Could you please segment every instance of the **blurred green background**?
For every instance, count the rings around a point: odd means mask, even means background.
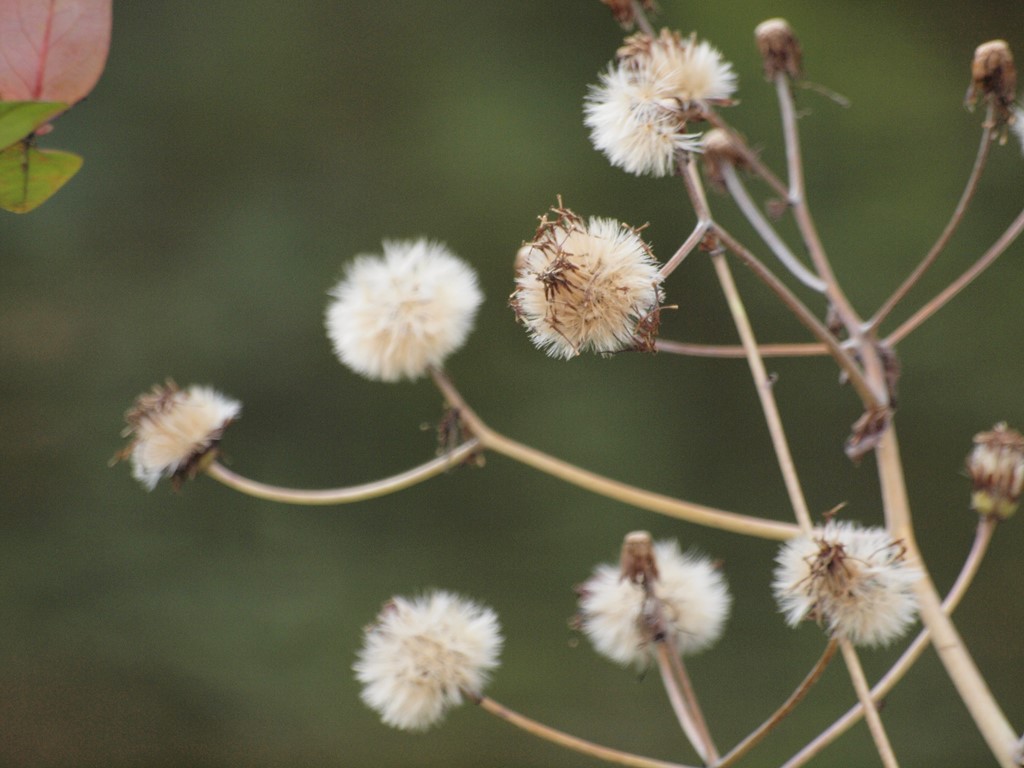
[[[574,585],[616,554],[623,533],[642,527],[722,559],[737,602],[724,640],[689,664],[720,745],[734,744],[784,698],[818,656],[821,632],[785,629],[767,587],[775,546],[698,528],[597,498],[493,455],[482,470],[463,470],[388,498],[342,508],[292,509],[239,496],[204,478],[174,494],[165,483],[149,494],[108,460],[121,446],[122,414],[137,394],[165,379],[214,385],[245,404],[222,446],[233,469],[260,479],[304,488],[359,483],[405,469],[430,456],[441,400],[429,383],[384,385],[363,381],[336,363],[321,327],[327,292],[353,254],[378,251],[381,238],[426,235],[446,242],[478,269],[487,298],[467,347],[450,360],[450,371],[483,418],[510,435],[599,472],[702,503],[785,519],[788,506],[745,363],[659,355],[552,361],[533,349],[506,306],[513,254],[558,193],[579,213],[645,223],[656,254],[667,259],[694,223],[678,181],[639,179],[612,168],[589,146],[580,101],[623,36],[598,0],[410,2],[192,2],[116,4],[110,63],[96,90],[41,142],[85,155],[83,172],[37,212],[0,222],[0,764],[30,766],[590,766],[596,763],[533,740],[467,706],[425,736],[389,731],[360,702],[350,669],[364,626],[388,597],[438,586],[471,595],[499,611],[508,642],[491,694],[510,706],[576,734],[666,759],[692,760],[656,679],[606,664],[568,628]],[[740,104],[727,115],[777,169],[783,165],[772,89],[762,82],[751,30],[766,17],[786,15],[802,38],[808,76],[853,100],[848,110],[810,91],[799,92],[811,204],[834,263],[856,306],[869,314],[927,250],[955,203],[974,159],[981,117],[962,108],[973,48],[997,36],[1024,52],[1020,1],[662,2],[661,24],[698,32],[721,48],[740,74]],[[974,535],[962,462],[973,434],[1001,419],[1022,427],[1022,245],[1018,244],[970,290],[904,343],[899,426],[920,541],[941,590],[951,583]],[[798,468],[816,513],[847,501],[845,515],[871,524],[880,521],[873,461],[851,466],[841,446],[859,411],[829,362],[771,361]],[[1023,519],[1001,526],[983,570],[955,618],[1015,726],[1024,725]],[[931,651],[884,707],[895,749],[907,765],[982,766],[992,762]],[[901,319],[968,265],[996,238],[1022,205],[1024,158],[1013,140],[995,150],[976,202],[950,249],[894,319]],[[732,342],[735,336],[709,265],[696,255],[669,282],[664,338]],[[778,765],[851,703],[850,684],[839,661],[805,703],[748,761]],[[801,330],[741,268],[736,271],[761,340],[804,340]],[[816,763],[843,766],[878,764],[861,725]],[[723,221],[753,243],[724,197],[711,201]],[[865,652],[869,675],[878,676],[899,651]]]

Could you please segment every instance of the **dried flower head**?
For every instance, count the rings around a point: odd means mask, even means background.
[[[326,311],[326,328],[336,354],[343,364],[367,378],[388,382],[422,377],[430,366],[438,366],[465,342],[482,299],[476,276],[472,269],[441,244],[422,239],[406,241],[384,241],[383,256],[361,254],[349,266],[344,277],[329,293],[334,297]]]
[[[651,546],[649,534],[638,532],[627,537],[620,566],[608,564],[598,566],[590,578],[579,587],[579,605],[578,624],[599,653],[620,664],[644,666],[653,659],[653,642],[660,639],[668,640],[681,655],[706,649],[721,636],[731,605],[731,597],[723,577],[707,558],[692,554],[681,554],[676,541],[659,541]],[[647,538],[647,547],[637,538]]]
[[[1005,423],[999,423],[991,430],[977,434],[974,438],[974,448],[967,459],[966,466],[973,485],[971,500],[972,508],[980,514],[1005,519],[1012,515],[1018,508],[1024,483],[1024,438],[1019,431],[1008,428]]]
[[[165,385],[155,385],[151,392],[139,396],[124,416],[128,425],[123,434],[132,441],[118,456],[130,461],[134,478],[151,491],[162,477],[171,477],[176,487],[183,479],[191,479],[215,458],[219,442],[226,427],[239,416],[241,404],[222,395],[209,387],[192,386],[183,391],[169,379]]]
[[[798,39],[788,22],[781,18],[773,18],[763,22],[755,28],[755,38],[763,63],[765,78],[771,81],[780,73],[797,80],[802,74],[802,53]]]
[[[749,159],[742,150],[736,138],[727,131],[716,127],[706,133],[703,140],[703,159],[705,171],[711,183],[720,188],[724,186],[723,170],[725,166],[744,168],[749,165]]]
[[[993,107],[995,126],[1003,126],[1014,121],[1012,106],[1016,96],[1016,83],[1017,77],[1013,56],[1007,43],[1002,40],[993,40],[978,46],[975,52],[971,68],[972,82],[967,92],[965,103],[972,109],[979,98],[989,101]]]
[[[736,75],[718,51],[706,42],[697,42],[694,37],[683,38],[677,33],[662,30],[656,39],[642,33],[630,37],[607,72],[601,75],[599,84],[591,87],[585,102],[585,124],[591,131],[592,144],[607,156],[612,164],[636,175],[666,176],[675,172],[679,153],[700,151],[699,134],[686,132],[688,122],[703,119],[710,105],[729,103],[736,86]]]
[[[915,619],[917,606],[913,591],[914,582],[920,578],[920,573],[906,563],[904,547],[881,528],[863,528],[853,523],[830,521],[809,535],[797,537],[784,544],[776,557],[773,590],[780,608],[791,627],[808,618],[826,626],[831,635],[849,640],[856,645],[876,646],[885,645],[901,636]]]
[[[533,240],[520,250],[515,290],[509,300],[518,320],[526,326],[534,343],[553,357],[570,358],[585,350],[607,353],[628,349],[651,350],[657,332],[661,281],[657,265],[647,245],[636,230],[611,219],[592,218],[587,222],[562,205],[560,200],[553,220],[543,217]]]
[[[633,0],[600,0],[603,4],[609,7],[616,21],[626,29],[631,29],[635,22],[636,9]],[[650,11],[654,9],[654,4],[653,0],[641,0],[640,5],[644,11]]]
[[[463,695],[479,696],[492,669],[497,667],[503,641],[495,612],[449,592],[439,591],[414,599],[395,597],[386,604],[373,624],[367,627],[364,644],[353,667],[357,679],[363,686],[361,697],[366,704],[380,714],[385,724],[405,730],[423,730],[439,722],[450,708],[461,703]]]

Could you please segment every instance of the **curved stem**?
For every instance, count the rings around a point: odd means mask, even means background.
[[[1024,229],[1024,209],[1008,228],[979,260],[889,335],[886,340],[887,344],[894,345],[904,338],[940,309],[983,272],[1011,245]]]
[[[477,438],[481,446],[557,478],[595,493],[633,506],[709,527],[772,540],[787,540],[799,534],[801,529],[792,524],[739,514],[679,500],[668,496],[647,491],[588,471],[508,438],[492,429],[477,416],[443,372],[432,368],[433,380],[452,407],[456,409],[467,430]]]
[[[442,456],[403,473],[362,485],[320,490],[296,489],[280,487],[263,483],[243,477],[217,462],[212,463],[205,472],[210,477],[239,492],[255,497],[283,503],[299,505],[331,505],[357,502],[389,494],[422,482],[443,473],[460,464],[480,449],[481,445],[479,440],[471,438]]]
[[[909,292],[945,248],[954,232],[962,221],[967,208],[973,197],[976,190],[991,147],[993,134],[992,122],[993,106],[990,101],[979,148],[971,173],[953,214],[934,245],[914,270],[881,306],[867,324],[867,328],[876,328],[885,320],[895,307]]]
[[[487,696],[476,695],[464,690],[465,695],[484,710],[512,725],[537,737],[574,751],[608,762],[633,768],[689,768],[684,765],[645,757],[603,746],[571,735],[548,726],[512,710]]]
[[[663,279],[673,272],[701,241],[708,230],[709,226],[709,222],[703,220],[698,222],[694,229],[677,251],[659,270],[659,274]]]
[[[766,736],[787,716],[791,713],[819,679],[832,659],[838,646],[838,642],[834,638],[829,640],[821,656],[811,670],[800,684],[777,710],[765,721],[727,754],[722,760],[715,764],[714,768],[728,768],[741,758]]]
[[[1013,768],[1013,753],[1017,737],[977,667],[953,623],[943,610],[937,591],[925,566],[912,529],[910,510],[896,435],[895,425],[891,424],[881,438],[876,448],[879,476],[888,531],[894,539],[901,539],[906,547],[909,561],[916,562],[923,576],[913,584],[922,623],[930,633],[932,643],[947,673],[989,747],[1002,768]]]
[[[973,545],[957,578],[942,604],[943,611],[949,614],[956,609],[978,571],[994,532],[996,521],[992,518],[980,518]],[[804,747],[792,758],[784,764],[783,768],[800,768],[855,724],[863,717],[864,709],[861,704],[857,704]],[[871,690],[871,699],[877,703],[901,680],[928,646],[931,634],[925,629],[919,633],[896,662]]]
[[[728,133],[730,137],[732,145],[739,150],[742,155],[742,162],[741,166],[760,178],[778,195],[782,202],[788,204],[790,200],[790,194],[785,183],[763,163],[755,151],[751,148],[743,137],[735,130],[715,110],[708,110],[706,114],[708,121],[716,127]]]
[[[732,196],[743,214],[780,261],[794,277],[806,286],[820,293],[824,293],[826,288],[825,283],[802,264],[783,241],[752,200],[734,167],[728,163],[722,165],[722,176],[728,191]]]
[[[741,345],[715,345],[658,339],[654,342],[656,351],[671,354],[699,357],[728,358],[746,358],[746,352]],[[777,344],[758,344],[758,351],[762,358],[781,357],[807,357],[828,355],[828,350],[824,344],[810,343],[781,343]]]
[[[841,639],[839,644],[858,698],[864,709],[866,719],[877,750],[885,768],[898,768],[898,763],[878,713],[875,703],[871,698],[866,678],[858,656],[851,642],[846,639]]]
[[[805,533],[809,533],[813,527],[806,501],[798,476],[772,389],[772,385],[758,351],[757,343],[744,306],[724,256],[717,254],[712,257],[713,264],[745,351],[758,396],[767,424],[776,456],[797,522]]]
[[[719,755],[702,712],[691,681],[681,657],[667,635],[662,641],[656,643],[657,660],[663,683],[681,725],[689,740],[705,764],[712,764],[718,761]]]

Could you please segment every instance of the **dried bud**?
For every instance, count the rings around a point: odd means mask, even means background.
[[[746,156],[735,137],[725,130],[717,128],[706,133],[703,140],[703,154],[705,171],[711,183],[720,188],[724,186],[723,170],[725,166],[743,168],[748,165]]]
[[[616,21],[626,29],[631,29],[635,21],[635,12],[632,0],[601,0],[602,3],[609,7]],[[645,11],[652,11],[654,8],[653,0],[642,0],[641,5]]]
[[[802,56],[799,42],[788,22],[780,17],[764,21],[755,28],[755,37],[763,62],[765,78],[772,81],[778,74],[783,73],[796,80],[802,76],[801,60]]]
[[[623,542],[620,561],[621,578],[642,585],[649,585],[658,578],[658,573],[651,535],[646,531],[637,531],[627,534]]]
[[[979,433],[974,438],[975,447],[967,459],[967,469],[973,484],[971,503],[973,509],[982,515],[1006,519],[1017,510],[1024,485],[1024,436],[1000,422],[990,431]]]
[[[971,67],[972,81],[964,101],[969,108],[973,108],[979,98],[988,99],[993,106],[995,125],[999,126],[1014,122],[1011,107],[1015,99],[1016,87],[1016,71],[1012,55],[1007,43],[1002,40],[992,40],[977,47]]]

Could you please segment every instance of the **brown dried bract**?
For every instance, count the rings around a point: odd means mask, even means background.
[[[626,29],[631,29],[635,22],[635,7],[632,0],[600,0],[603,4],[609,7],[615,20]],[[641,7],[646,11],[653,11],[655,7],[653,0],[642,0]]]
[[[785,74],[793,80],[802,78],[802,51],[798,40],[788,22],[780,17],[764,21],[755,28],[755,38],[763,63],[765,78],[772,81],[778,74]]]
[[[980,98],[990,101],[994,111],[994,123],[991,127],[998,127],[1012,123],[1014,118],[1012,107],[1016,97],[1016,87],[1017,77],[1013,56],[1007,43],[1002,40],[993,40],[978,46],[975,52],[971,68],[972,81],[965,98],[965,105],[972,109]]]

